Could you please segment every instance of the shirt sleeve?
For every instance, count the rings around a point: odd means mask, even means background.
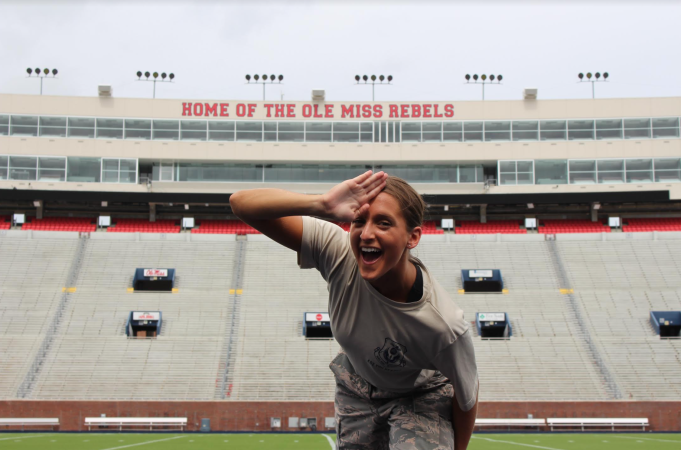
[[[468,411],[475,405],[478,391],[478,376],[473,344],[470,329],[458,337],[456,341],[441,351],[432,362],[435,367],[452,382],[459,407],[464,411]]]
[[[298,263],[301,269],[316,268],[321,274],[328,283],[333,274],[350,251],[349,244],[349,237],[348,233],[338,226],[332,223],[318,219],[303,216],[303,234],[302,238],[301,249],[298,255]]]

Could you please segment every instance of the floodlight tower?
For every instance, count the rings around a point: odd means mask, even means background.
[[[144,72],[144,74],[139,70],[136,74],[138,77],[138,81],[149,81],[153,82],[153,97],[155,100],[155,94],[156,82],[172,82],[175,77],[174,73],[170,73],[169,75],[164,72],[160,74],[162,80],[158,80],[159,74],[157,71],[152,74],[148,71]],[[141,78],[143,74],[146,79],[142,80]],[[153,79],[150,80],[149,77],[153,75]],[[168,80],[165,79],[168,78]]]
[[[35,72],[35,76],[40,79],[40,96],[43,92],[43,79],[47,77],[51,74],[55,79],[58,72],[57,68],[51,70],[46,68],[42,70],[39,68],[34,69],[28,68],[26,69],[29,79]]]
[[[278,77],[274,75],[262,75],[262,79],[259,74],[255,74],[252,78],[248,73],[245,77],[247,81],[246,85],[247,84],[263,84],[263,101],[265,101],[265,88],[269,78],[270,81],[269,84],[273,84],[274,82],[278,80],[278,84],[281,84],[284,78],[284,76],[280,74]]]
[[[608,72],[604,72],[602,75],[603,79],[601,81],[601,72],[596,72],[593,76],[591,72],[586,72],[586,80],[584,79],[585,77],[584,73],[579,73],[578,76],[580,82],[591,82],[592,86],[592,99],[595,99],[595,82],[606,82],[609,76]]]
[[[501,84],[503,77],[502,75],[489,75],[489,78],[485,73],[480,76],[476,74],[472,76],[466,73],[465,78],[467,84],[470,84],[470,80],[472,79],[474,84],[478,84],[478,80],[481,80],[480,83],[482,86],[482,100],[485,101],[485,84],[493,84],[496,79],[498,85]]]
[[[389,75],[386,77],[383,75],[378,76],[374,75],[369,76],[365,75],[361,76],[355,75],[356,85],[360,85],[361,84],[366,85],[370,84],[372,87],[372,102],[375,101],[375,92],[376,80],[379,79],[379,85],[391,85],[391,81],[393,80],[393,76]],[[360,79],[364,81],[364,83],[360,83]],[[387,83],[383,83],[386,79]],[[371,79],[370,83],[367,81]]]

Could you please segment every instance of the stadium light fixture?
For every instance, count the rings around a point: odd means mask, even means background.
[[[485,101],[485,84],[500,84],[503,79],[503,75],[498,75],[490,74],[489,76],[485,74],[478,76],[478,74],[471,75],[467,73],[465,76],[466,84],[471,84],[471,79],[473,80],[473,84],[478,84],[478,79],[481,80],[479,84],[483,85],[482,86],[482,100]]]
[[[265,101],[266,95],[265,97],[266,92],[265,90],[266,84],[273,84],[278,80],[278,84],[282,84],[284,78],[281,74],[277,76],[273,74],[269,75],[265,74],[261,76],[256,74],[251,77],[248,73],[245,77],[247,84],[263,84],[263,101]]]
[[[163,72],[159,74],[159,72],[153,72],[153,74],[148,71],[143,73],[137,70],[136,75],[138,77],[138,81],[147,81],[153,82],[153,97],[155,100],[156,82],[172,82],[175,77],[174,73],[169,73]],[[146,78],[143,80],[142,78],[143,75]],[[148,79],[151,75],[152,79]]]
[[[373,75],[369,76],[364,74],[361,78],[358,74],[354,78],[356,82],[356,85],[372,85],[372,101],[375,101],[375,85],[392,85],[393,76],[391,75],[386,76],[382,75],[377,76]],[[362,79],[365,83],[359,83]]]
[[[604,73],[597,72],[593,75],[590,71],[585,74],[580,72],[578,75],[579,82],[590,82],[592,85],[592,99],[595,99],[595,82],[606,82],[609,77],[609,72],[602,72]]]
[[[56,78],[58,71],[56,68],[51,70],[47,68],[42,69],[38,68],[33,69],[31,68],[27,68],[26,71],[30,79],[34,74],[35,77],[40,79],[40,95],[44,94],[43,93],[43,79],[48,77],[52,74],[52,78]]]

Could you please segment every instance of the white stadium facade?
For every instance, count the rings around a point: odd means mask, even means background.
[[[226,195],[240,189],[268,185],[311,193],[323,192],[328,186],[371,168],[406,178],[434,205],[469,205],[618,202],[664,202],[681,198],[681,140],[679,136],[680,98],[654,98],[582,100],[533,100],[458,102],[361,103],[316,101],[302,102],[252,102],[229,100],[162,100],[12,95],[0,95],[0,188],[33,192],[19,197],[28,200],[110,200],[114,202],[134,198],[153,203],[226,203]],[[167,194],[183,194],[172,202]],[[430,213],[448,216],[438,208]]]

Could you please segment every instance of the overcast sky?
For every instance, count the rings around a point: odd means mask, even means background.
[[[465,86],[464,74],[504,74],[503,85],[486,87],[487,100],[520,99],[524,87],[537,87],[541,99],[590,98],[591,85],[577,83],[579,72],[609,71],[610,82],[596,84],[596,98],[681,96],[681,2],[511,2],[310,2],[285,3],[281,2],[139,1],[132,3],[71,1],[0,1],[0,93],[39,94],[39,81],[26,78],[26,67],[58,68],[58,79],[44,81],[44,95],[97,96],[97,84],[112,84],[115,97],[152,97],[152,83],[137,82],[136,71],[175,72],[176,81],[157,85],[157,98],[222,99],[262,100],[262,86],[245,86],[245,74],[284,74],[284,85],[267,86],[267,100],[309,100],[311,88],[325,88],[328,101],[371,101],[371,87],[354,85],[354,75],[394,75],[393,86],[376,87],[376,101],[480,100],[480,86]]]

